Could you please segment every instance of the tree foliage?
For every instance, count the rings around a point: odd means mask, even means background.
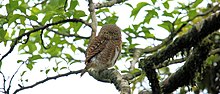
[[[218,93],[220,89],[219,67],[220,63],[219,55],[220,51],[220,34],[218,30],[220,27],[219,0],[191,0],[187,1],[165,0],[155,0],[139,2],[135,5],[128,0],[110,0],[95,2],[91,0],[87,0],[89,6],[80,6],[80,0],[11,0],[7,1],[0,1],[0,11],[3,11],[0,15],[0,42],[1,46],[9,49],[3,53],[1,51],[0,68],[9,67],[4,65],[4,59],[13,52],[17,52],[26,58],[20,58],[15,62],[10,62],[21,64],[21,66],[25,65],[27,69],[22,69],[18,68],[16,72],[7,79],[4,72],[0,70],[3,80],[3,86],[1,86],[0,91],[6,94],[12,93],[15,94],[20,91],[37,86],[50,80],[73,74],[78,74],[83,70],[74,70],[70,68],[73,64],[84,63],[82,60],[75,57],[79,56],[83,57],[90,40],[96,35],[97,30],[97,26],[101,26],[105,24],[116,24],[120,27],[126,26],[126,23],[122,24],[117,23],[121,16],[111,8],[115,6],[119,7],[124,5],[125,9],[131,9],[129,16],[133,22],[121,30],[124,38],[122,52],[120,59],[125,61],[124,63],[130,66],[126,69],[122,69],[116,64],[115,69],[106,70],[100,73],[88,73],[93,77],[100,82],[114,83],[115,87],[123,94],[127,94],[132,93],[135,89],[144,88],[139,90],[141,94],[154,93],[152,94],[169,93],[176,91],[181,93],[192,92],[197,93],[201,92]],[[51,61],[56,65],[43,69],[38,69],[41,73],[46,75],[51,71],[59,74],[55,76],[50,76],[29,86],[19,85],[20,87],[13,91],[10,90],[14,76],[19,76],[21,83],[26,82],[30,79],[22,79],[27,72],[31,72],[35,68],[35,64],[42,61],[47,62]],[[172,66],[176,65],[181,62],[182,66],[177,70],[171,73]],[[170,34],[165,38],[159,37],[160,32],[164,32]],[[145,81],[149,81],[150,88],[146,88]],[[68,71],[67,73],[58,73],[63,70]],[[149,40],[154,45],[148,45]],[[18,71],[21,75],[16,75]],[[5,83],[9,84],[8,88]]]

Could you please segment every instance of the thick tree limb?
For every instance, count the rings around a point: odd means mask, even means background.
[[[72,74],[76,74],[81,73],[82,70],[78,70],[76,71],[71,71],[67,73],[57,75],[52,77],[48,77],[45,79],[35,83],[29,86],[25,86],[20,88],[16,90],[15,90],[13,94],[16,94],[20,91],[27,89],[32,88],[38,85],[50,80],[55,79],[62,77],[71,75]]]
[[[177,88],[185,85],[189,85],[192,80],[195,76],[196,72],[197,72],[202,69],[201,68],[208,55],[210,50],[211,50],[211,43],[206,40],[202,41],[204,42],[198,44],[193,50],[192,54],[187,58],[186,62],[179,70],[174,73],[163,82],[163,84],[162,89],[165,94],[170,93],[177,89]]]
[[[166,48],[152,55],[147,57],[147,58],[141,60],[139,64],[139,65],[146,73],[150,73],[151,74],[147,74],[149,80],[151,84],[158,81],[156,81],[157,79],[156,72],[152,70],[152,68],[160,64],[169,58],[173,57],[175,55],[180,51],[181,51],[185,48],[189,48],[194,46],[198,44],[200,41],[213,32],[219,29],[220,27],[220,17],[219,12],[218,12],[213,15],[212,15],[198,24],[194,26],[193,27],[189,32],[182,36],[175,39],[173,43],[169,44]],[[151,88],[156,88],[155,86]],[[153,93],[155,92],[152,89]],[[154,83],[156,84],[158,83]],[[159,85],[155,85],[157,86]],[[154,73],[156,74],[153,74]],[[152,78],[153,77],[155,78]]]
[[[122,75],[116,70],[115,69],[111,69],[109,70],[105,70],[101,72],[94,72],[96,71],[89,72],[90,75],[97,80],[102,82],[113,83],[117,89],[122,93],[119,94],[131,94],[130,88],[129,84],[127,80],[123,79]]]
[[[185,48],[189,48],[194,46],[204,38],[213,32],[219,29],[220,27],[220,17],[219,12],[212,15],[200,23],[195,26],[186,34],[182,36],[175,39],[173,43],[168,45],[165,49],[163,49],[157,53],[154,54],[150,56],[145,59],[141,60],[140,65],[140,66],[145,67],[153,66],[158,65],[169,58],[173,57],[174,55],[180,51]]]

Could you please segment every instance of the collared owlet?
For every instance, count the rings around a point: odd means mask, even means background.
[[[121,52],[122,45],[121,36],[121,31],[119,27],[117,25],[113,24],[107,24],[102,27],[98,35],[91,41],[89,46],[88,47],[86,51],[86,58],[85,62],[86,66],[82,72],[81,71],[81,76],[87,71],[102,71],[109,68],[110,67],[114,66],[115,63]]]

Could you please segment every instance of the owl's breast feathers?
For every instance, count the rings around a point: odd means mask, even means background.
[[[106,69],[113,66],[115,63],[121,52],[122,45],[121,36],[121,32],[119,27],[115,25],[111,24],[113,25],[104,25],[100,31],[98,36],[95,37],[91,42],[88,47],[86,51],[86,61],[85,59],[86,66],[84,70],[82,71],[81,76],[88,70],[96,70],[100,71],[101,70]]]

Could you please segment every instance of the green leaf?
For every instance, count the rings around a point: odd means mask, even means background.
[[[136,5],[136,8],[133,9],[131,14],[130,17],[134,16],[134,20],[135,19],[137,15],[142,8],[147,5],[149,5],[149,4],[145,2],[141,2]]]
[[[53,71],[56,72],[57,72],[58,68],[59,67],[53,67]]]
[[[18,5],[18,1],[14,0],[9,0],[9,2],[10,6],[14,9],[17,9]]]
[[[25,66],[30,70],[34,69],[33,68],[33,66],[34,62],[30,62]]]
[[[62,4],[59,3],[59,0],[50,0],[48,4],[50,6],[54,9],[59,8],[57,7]],[[64,1],[65,0],[63,0],[63,1]]]
[[[37,7],[32,7],[31,13],[32,11],[33,15],[39,14],[40,13],[40,9],[36,8]]]
[[[129,71],[127,70],[122,70],[121,73],[129,73]]]
[[[12,11],[11,13],[12,9],[11,6],[8,4],[6,4],[6,9],[8,14],[12,14]]]
[[[134,68],[131,72],[131,74],[134,74],[138,72],[141,72],[141,70],[137,68]]]
[[[174,18],[173,13],[169,13],[166,11],[164,11],[163,16],[165,16]]]
[[[17,60],[17,63],[24,62],[23,60]]]
[[[53,45],[55,46],[51,46],[50,49],[49,48],[46,52],[52,56],[59,56],[61,54],[61,50],[64,48],[58,47],[56,46],[58,45]]]
[[[42,20],[42,22],[41,20],[42,24],[44,24],[52,18],[53,14],[51,13],[46,13],[46,14]]]
[[[23,34],[23,32],[24,34],[26,29],[20,29],[19,34],[19,36]],[[14,35],[13,33],[12,35]]]
[[[73,60],[72,56],[69,54],[64,54],[69,61]]]
[[[152,18],[156,16],[157,17],[159,17],[157,12],[154,10],[147,10],[148,13],[147,14],[145,17],[144,21],[142,22],[145,22],[149,24],[149,23],[151,19]]]
[[[157,0],[151,0],[153,4],[155,4]]]
[[[22,50],[22,48],[23,50],[26,45],[23,44],[18,47],[18,51]]]
[[[77,48],[73,45],[71,45],[71,49],[74,53],[75,52]]]
[[[78,18],[82,17],[87,16],[84,11],[80,10],[76,10],[74,13],[74,18]]]
[[[42,59],[43,58],[39,55],[31,55],[33,56],[29,57],[29,61],[33,61],[38,59]]]
[[[0,28],[0,41],[6,40],[4,38],[6,34],[6,32],[7,31],[3,30],[3,28]]]
[[[143,26],[142,28],[142,32],[144,32],[146,38],[149,38],[156,37],[152,34],[151,34],[149,30],[152,30],[152,28],[147,28]]]
[[[169,9],[169,5],[168,1],[167,1],[163,3],[164,7],[167,9]]]
[[[34,15],[32,15],[27,17],[31,20],[37,21],[38,19],[38,17]]]
[[[104,23],[106,24],[114,24],[118,21],[118,17],[116,16],[108,17],[110,16],[106,17],[106,18],[102,20],[107,22]]]
[[[110,12],[109,9],[110,8],[102,8],[98,10],[97,9],[96,14],[107,12]]]
[[[10,17],[8,22],[8,26],[13,22],[14,22],[21,16],[19,14],[16,14],[12,15],[12,17]]]
[[[171,31],[172,27],[172,23],[169,21],[163,21],[163,23],[158,25],[159,26],[167,30],[167,31]]]
[[[132,37],[130,36],[126,38],[128,40],[129,44],[132,44]]]
[[[67,67],[61,67],[60,70],[67,69]]]
[[[191,9],[188,13],[189,19],[190,19],[194,18],[197,14],[196,10],[194,8],[192,11]]]
[[[55,16],[52,20],[52,22],[57,22],[63,20],[63,18],[59,16]]]
[[[26,18],[22,15],[19,17],[22,25],[25,25],[25,22]]]
[[[147,14],[150,14],[154,16],[159,17],[157,12],[155,11],[157,10],[145,10],[149,13]]]
[[[203,0],[197,0],[193,3],[192,8],[193,8],[197,7]]]
[[[140,44],[135,43],[134,44],[130,44],[129,47],[129,49],[133,49],[134,48],[138,45]]]
[[[124,3],[127,5],[133,9],[133,6],[129,3]]]
[[[22,77],[26,72],[27,71],[23,71],[21,74]]]
[[[24,2],[22,2],[18,8],[20,11],[26,14],[26,10],[29,6]]]
[[[148,13],[145,17],[144,21],[142,22],[145,22],[149,24],[150,21],[153,16],[153,15]]]
[[[78,4],[78,1],[76,0],[71,0],[69,10],[75,10],[75,8]]]
[[[50,70],[51,69],[49,69],[48,68],[45,72],[47,75]]]
[[[35,44],[36,43],[30,42],[27,43],[29,50],[29,52],[32,53],[36,50],[37,50],[37,48]]]

